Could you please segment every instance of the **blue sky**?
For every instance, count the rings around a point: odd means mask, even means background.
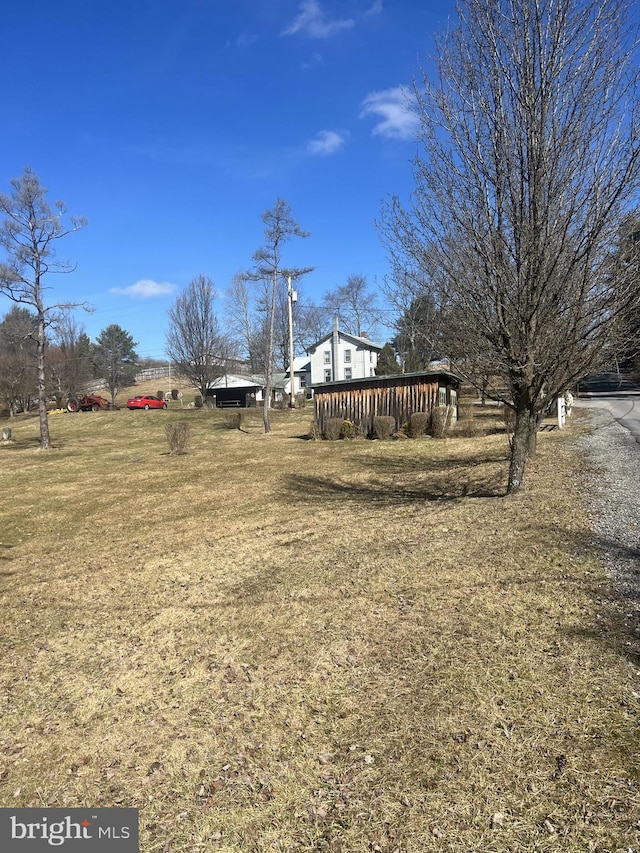
[[[280,197],[288,201],[300,226],[312,234],[307,240],[292,240],[285,250],[285,264],[316,267],[299,288],[312,302],[353,274],[365,275],[372,286],[388,272],[386,254],[373,225],[384,197],[410,192],[414,125],[403,96],[432,49],[432,35],[445,29],[455,4],[444,0],[273,0],[62,0],[58,3],[13,1],[3,7],[3,86],[0,188],[7,193],[10,179],[32,166],[49,190],[49,200],[64,199],[70,212],[88,217],[88,227],[59,243],[58,257],[78,263],[72,275],[50,277],[50,301],[88,301],[96,310],[77,316],[93,338],[108,324],[118,323],[135,337],[140,357],[163,358],[168,309],[177,294],[200,272],[212,278],[221,293],[227,289],[235,272],[251,267],[253,252],[264,242],[261,215]],[[12,307],[0,296],[0,315]]]

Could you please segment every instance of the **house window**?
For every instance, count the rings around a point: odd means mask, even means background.
[[[331,370],[329,369],[325,369],[324,372],[324,381],[326,382],[330,382],[332,378],[331,375]]]
[[[348,367],[350,368],[345,368],[344,372],[344,376],[345,380],[351,380],[352,378],[352,368]]]
[[[350,349],[348,349],[344,351],[344,361],[345,363],[350,364],[352,360],[352,354]]]
[[[330,364],[331,362],[331,354],[329,350],[325,351],[324,350],[323,356],[324,360],[324,364]]]
[[[299,376],[299,384],[300,388],[306,388],[306,377],[304,374]]]
[[[447,396],[446,387],[440,387],[439,389],[438,402],[438,406],[443,407],[447,405]]]

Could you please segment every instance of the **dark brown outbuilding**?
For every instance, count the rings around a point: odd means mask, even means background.
[[[315,408],[315,422],[320,432],[324,434],[327,420],[332,417],[351,421],[360,428],[361,433],[368,434],[372,432],[374,416],[394,416],[398,430],[417,412],[428,412],[437,406],[450,407],[452,421],[457,420],[457,405],[460,383],[460,378],[445,370],[438,370],[394,375],[378,376],[313,385]]]

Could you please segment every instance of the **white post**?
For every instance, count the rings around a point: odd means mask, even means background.
[[[561,430],[565,426],[566,416],[566,410],[565,401],[564,397],[557,397],[557,416],[558,426]]]

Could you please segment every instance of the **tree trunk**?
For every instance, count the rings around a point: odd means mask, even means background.
[[[263,405],[263,421],[265,435],[266,434],[270,433],[269,410],[269,406],[272,386],[270,381],[268,381],[265,387],[264,396],[265,394]]]
[[[527,407],[518,406],[516,413],[516,420],[511,445],[511,454],[507,492],[511,494],[521,489],[525,482],[525,471],[527,461],[535,452],[537,433],[537,420]]]
[[[43,312],[39,311],[37,346],[37,369],[38,391],[38,401],[40,432],[40,450],[46,450],[51,449],[46,400],[45,354],[45,325]]]
[[[273,270],[273,282],[271,306],[267,347],[265,396],[263,410],[263,421],[265,434],[270,433],[269,410],[273,386],[273,358],[275,320],[277,292],[278,272],[277,267]]]
[[[530,427],[528,443],[528,457],[532,458],[536,456],[537,448],[537,438],[539,425],[538,424],[538,420],[534,418],[531,420]]]

